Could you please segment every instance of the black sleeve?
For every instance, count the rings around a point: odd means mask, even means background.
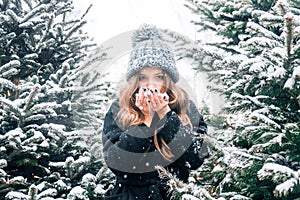
[[[110,143],[110,144],[127,151],[129,151],[137,153],[145,152],[145,151],[144,147],[148,145],[153,131],[149,128],[146,126],[130,126],[128,129],[124,130],[117,121],[116,119],[116,115],[119,111],[119,107],[118,102],[114,102],[111,106],[109,110],[106,114],[104,121],[103,134],[102,141],[104,145],[104,150],[106,150],[106,145]]]
[[[182,166],[183,165],[187,168],[191,169],[195,169],[199,167],[203,163],[204,159],[208,157],[208,150],[207,146],[203,144],[204,137],[207,133],[207,126],[203,119],[202,115],[198,111],[194,103],[191,100],[190,105],[190,109],[188,114],[190,118],[193,127],[192,131],[189,127],[183,125],[177,114],[173,111],[170,111],[159,123],[158,129],[159,133],[158,136],[163,138],[166,142],[170,148],[172,153],[174,154],[175,164]]]

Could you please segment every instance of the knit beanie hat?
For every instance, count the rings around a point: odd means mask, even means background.
[[[161,34],[157,28],[152,25],[144,24],[137,29],[134,33],[132,39],[132,45],[133,49],[130,55],[126,76],[127,81],[135,74],[142,69],[148,67],[157,68],[161,68],[164,72],[168,74],[175,84],[179,79],[179,74],[176,65],[175,58],[173,53],[169,47],[163,39]]]

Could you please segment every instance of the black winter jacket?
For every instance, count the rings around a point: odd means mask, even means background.
[[[116,116],[120,109],[118,101],[114,101],[111,106],[105,117],[103,133],[103,151],[105,160],[108,166],[116,176],[116,186],[106,199],[119,199],[123,200],[138,199],[153,199],[157,200],[164,199],[170,199],[167,193],[168,187],[158,178],[158,172],[154,169],[157,165],[165,167],[170,172],[183,181],[186,182],[188,178],[190,170],[197,169],[208,155],[208,151],[207,146],[203,145],[203,137],[207,132],[207,127],[197,109],[194,103],[190,100],[190,108],[188,113],[193,127],[192,133],[189,128],[183,125],[175,110],[168,112],[164,118],[160,120],[157,114],[154,116],[150,128],[144,124],[131,126],[125,130],[121,128],[120,123],[116,120]],[[174,156],[171,160],[166,160],[157,150],[154,145],[154,139],[153,134],[156,129],[159,140],[160,142],[162,137],[165,140]]]

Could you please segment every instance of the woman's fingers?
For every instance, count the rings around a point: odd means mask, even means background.
[[[158,111],[164,108],[168,105],[169,101],[169,98],[167,94],[165,93],[160,93],[160,91],[156,88],[152,88],[148,89],[144,87],[141,87],[136,95],[136,100],[135,104],[141,111],[145,112],[154,111]]]
[[[145,99],[144,101],[145,92],[148,90],[144,87],[142,87],[140,88],[138,93],[136,93],[136,100],[135,105],[141,110],[143,110],[145,107],[145,101],[144,103]]]
[[[161,93],[155,88],[154,88],[150,90],[152,94],[151,99],[150,99],[153,111],[157,111],[162,109],[166,107],[167,106],[169,102],[169,98],[167,94],[165,93]]]

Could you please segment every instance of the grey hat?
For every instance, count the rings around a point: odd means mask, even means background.
[[[177,69],[176,64],[175,58],[173,53],[169,47],[163,39],[161,34],[157,28],[152,25],[144,24],[137,29],[134,33],[132,39],[132,45],[133,49],[130,55],[126,76],[127,81],[135,74],[142,69],[147,67],[160,68],[166,72],[175,83],[179,80],[179,74]]]

